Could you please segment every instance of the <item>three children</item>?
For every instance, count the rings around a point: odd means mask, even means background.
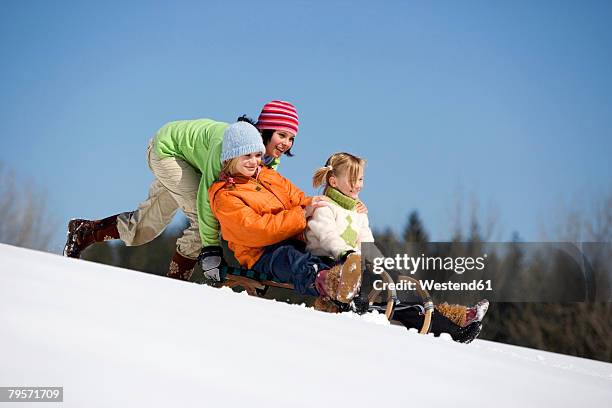
[[[221,157],[223,164],[220,180],[212,185],[209,191],[209,200],[213,214],[219,220],[223,237],[228,241],[228,245],[242,266],[270,274],[279,281],[292,283],[298,293],[324,297],[348,304],[358,292],[361,276],[361,264],[359,255],[349,253],[340,264],[318,257],[305,249],[300,237],[307,226],[307,221],[317,209],[329,204],[324,197],[306,197],[302,191],[278,173],[260,164],[265,149],[257,129],[246,122],[239,122],[229,126],[225,132]]]

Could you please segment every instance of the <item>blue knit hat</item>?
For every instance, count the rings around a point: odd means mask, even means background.
[[[222,163],[226,161],[240,156],[258,152],[265,153],[265,147],[262,141],[262,138],[258,130],[252,125],[246,122],[242,121],[230,125],[225,129],[222,146],[221,161]]]

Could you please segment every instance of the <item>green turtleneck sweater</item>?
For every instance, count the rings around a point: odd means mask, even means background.
[[[317,256],[329,256],[337,259],[344,253],[348,251],[360,251],[360,242],[373,242],[373,237],[369,228],[367,215],[358,213],[354,210],[358,200],[352,198],[331,187],[327,187],[324,194],[331,199],[334,204],[324,207],[317,208],[313,215],[309,220],[306,233],[307,243],[307,249]]]

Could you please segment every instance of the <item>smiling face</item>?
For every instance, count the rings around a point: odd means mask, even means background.
[[[358,173],[357,178],[354,184],[352,184],[349,176],[346,172],[329,178],[329,185],[330,185],[345,195],[354,199],[358,199],[358,195],[363,187],[363,183],[364,177],[363,169],[360,169]]]
[[[262,155],[261,151],[238,157],[235,165],[235,169],[234,174],[240,174],[247,177],[252,177],[257,170],[261,162]]]
[[[291,132],[284,130],[275,130],[270,139],[266,145],[266,154],[271,157],[278,158],[292,147],[296,135]]]

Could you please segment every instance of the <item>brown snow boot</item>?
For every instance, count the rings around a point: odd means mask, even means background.
[[[93,243],[115,239],[119,239],[119,234],[117,228],[117,218],[118,214],[99,220],[94,220],[74,219],[70,220],[68,226],[67,241],[64,250],[64,256],[75,258],[79,258],[83,250]]]
[[[353,298],[358,294],[361,283],[362,268],[360,255],[352,252],[342,264],[338,264],[328,270],[323,270],[318,273],[315,281],[315,285],[320,295],[344,303],[350,303]]]
[[[338,313],[339,309],[337,305],[332,301],[329,298],[321,296],[317,297],[313,305],[314,310],[330,313]]]
[[[192,259],[184,257],[176,250],[170,263],[168,273],[167,271],[167,276],[171,278],[187,281],[189,281],[194,270],[197,260]]]

